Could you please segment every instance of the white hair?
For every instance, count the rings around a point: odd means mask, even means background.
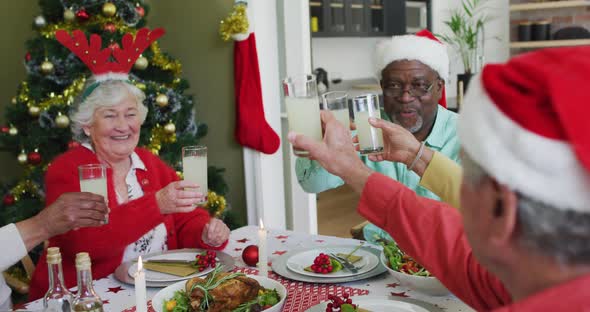
[[[590,264],[590,245],[588,241],[590,234],[590,214],[554,206],[516,191],[518,201],[517,205],[518,239],[522,246],[553,258],[560,263],[569,263]],[[464,175],[464,182],[473,185],[477,185],[485,178],[490,176],[481,166],[471,159],[464,150],[461,156]]]
[[[132,96],[136,101],[140,119],[143,124],[147,115],[148,109],[143,103],[146,95],[139,88],[127,81],[121,80],[107,80],[101,82],[89,81],[84,89],[83,94],[76,101],[75,109],[70,114],[70,118],[72,122],[71,127],[74,140],[84,143],[89,142],[89,138],[84,131],[83,127],[92,125],[94,113],[98,108],[116,106],[128,96]],[[89,95],[84,96],[88,89],[93,87],[97,83],[99,84],[91,91]]]

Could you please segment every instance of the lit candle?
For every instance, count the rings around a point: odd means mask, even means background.
[[[136,307],[136,312],[147,312],[147,307],[146,286],[145,273],[143,269],[142,260],[141,255],[138,260],[138,268],[135,274],[134,279],[135,285]]]
[[[267,247],[267,232],[263,224],[262,219],[260,219],[260,228],[258,232],[258,239],[259,241],[258,246],[258,250],[259,260],[258,262],[259,276],[268,277],[268,270]]]

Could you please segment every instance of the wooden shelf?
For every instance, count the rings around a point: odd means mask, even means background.
[[[513,42],[510,43],[510,48],[514,49],[525,48],[539,48],[554,47],[569,46],[590,45],[590,39],[576,39],[574,40],[559,40],[537,41]]]
[[[382,10],[383,8],[383,6],[381,5],[371,5],[370,8],[374,10]]]
[[[322,5],[322,3],[320,2],[309,2],[309,6],[312,7],[321,7]]]
[[[577,7],[590,6],[590,1],[586,0],[569,0],[567,1],[551,1],[547,2],[531,3],[511,4],[509,7],[511,11],[523,11],[532,10],[553,9],[573,7]]]

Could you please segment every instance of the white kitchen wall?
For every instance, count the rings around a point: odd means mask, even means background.
[[[503,62],[509,58],[509,0],[490,0],[486,11],[489,16],[493,16],[493,19],[486,24],[485,45],[484,55],[486,63]],[[432,24],[434,33],[448,33],[448,28],[444,23],[450,16],[453,9],[458,8],[461,4],[462,0],[432,0],[433,22]],[[449,49],[449,54],[451,61],[451,68],[450,80],[447,84],[447,93],[448,97],[456,97],[456,92],[457,74],[463,72],[463,65],[458,54],[453,49]]]
[[[328,76],[332,77],[331,73],[338,72],[342,74],[343,79],[365,78],[374,76],[373,69],[373,53],[376,42],[384,38],[352,38],[312,38],[312,68],[322,67],[328,71]],[[487,13],[495,18],[486,25],[485,62],[503,62],[509,58],[509,21],[508,0],[489,0]],[[461,0],[432,0],[433,33],[446,33],[448,29],[444,22],[451,15],[451,10],[461,5]],[[464,70],[460,59],[454,51],[449,49],[451,61],[451,79],[447,83],[447,93],[449,97],[456,97],[456,75]]]
[[[328,72],[328,76],[331,80],[333,73],[340,73],[343,79],[348,79],[365,78],[374,76],[373,69],[373,54],[376,43],[385,38],[381,37],[360,38],[362,37],[345,37],[341,38],[312,38],[312,68],[322,67]]]

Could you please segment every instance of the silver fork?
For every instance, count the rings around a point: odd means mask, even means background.
[[[336,255],[332,253],[329,253],[330,258],[331,257],[340,263],[347,269],[353,273],[358,273],[358,270],[362,269],[364,266],[364,265],[357,267],[348,260]]]

